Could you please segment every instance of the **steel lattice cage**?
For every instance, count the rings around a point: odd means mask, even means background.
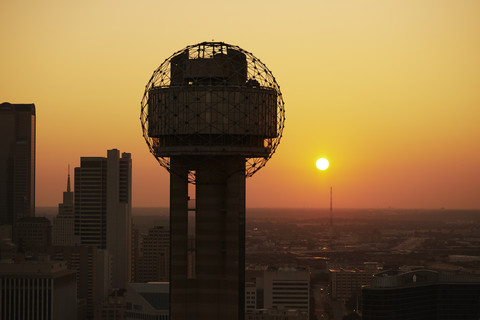
[[[189,157],[197,155],[204,157],[219,155],[240,155],[246,158],[245,175],[250,177],[267,163],[274,153],[280,142],[285,122],[285,111],[283,98],[279,86],[270,70],[255,56],[239,47],[221,42],[204,42],[186,47],[167,58],[154,72],[147,84],[141,103],[141,114],[140,118],[144,137],[151,152],[162,166],[170,171],[170,156],[184,156]],[[195,183],[195,176],[190,176],[189,182]]]

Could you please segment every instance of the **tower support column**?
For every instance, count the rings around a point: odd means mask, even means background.
[[[245,217],[245,159],[240,156],[207,157],[171,158],[171,200],[170,218],[171,224],[171,280],[170,284],[171,306],[171,316],[172,320],[189,319],[244,319]],[[188,180],[188,170],[196,170],[196,193],[195,240],[195,257],[194,262],[195,276],[189,278],[187,263],[188,255]]]

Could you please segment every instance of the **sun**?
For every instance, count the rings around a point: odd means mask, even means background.
[[[325,170],[329,167],[329,161],[327,159],[323,158],[319,158],[316,162],[316,167],[320,170],[324,171]]]

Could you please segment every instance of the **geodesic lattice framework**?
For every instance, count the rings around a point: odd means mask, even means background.
[[[197,150],[211,145],[236,150],[245,155],[246,163],[245,177],[250,177],[267,163],[278,147],[283,131],[285,119],[284,101],[279,86],[270,70],[255,56],[239,47],[221,42],[205,42],[189,46],[172,54],[156,69],[146,86],[141,103],[141,114],[140,118],[144,137],[150,150],[161,166],[170,171],[170,154],[185,146]],[[256,145],[256,152],[245,151],[245,145]],[[188,181],[194,183],[196,178],[192,175]],[[200,62],[186,65],[185,61]],[[172,140],[177,147],[172,147]]]

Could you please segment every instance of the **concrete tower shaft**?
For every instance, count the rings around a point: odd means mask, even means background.
[[[198,159],[198,165],[194,167],[196,174],[195,218],[194,223],[195,231],[193,236],[188,234],[189,225],[188,192],[188,176],[191,160],[183,157],[171,157],[172,171],[176,173],[170,175],[171,190],[170,195],[171,265],[170,281],[171,291],[171,319],[243,319],[245,235],[245,165],[244,158],[236,156],[218,156],[207,159]]]

